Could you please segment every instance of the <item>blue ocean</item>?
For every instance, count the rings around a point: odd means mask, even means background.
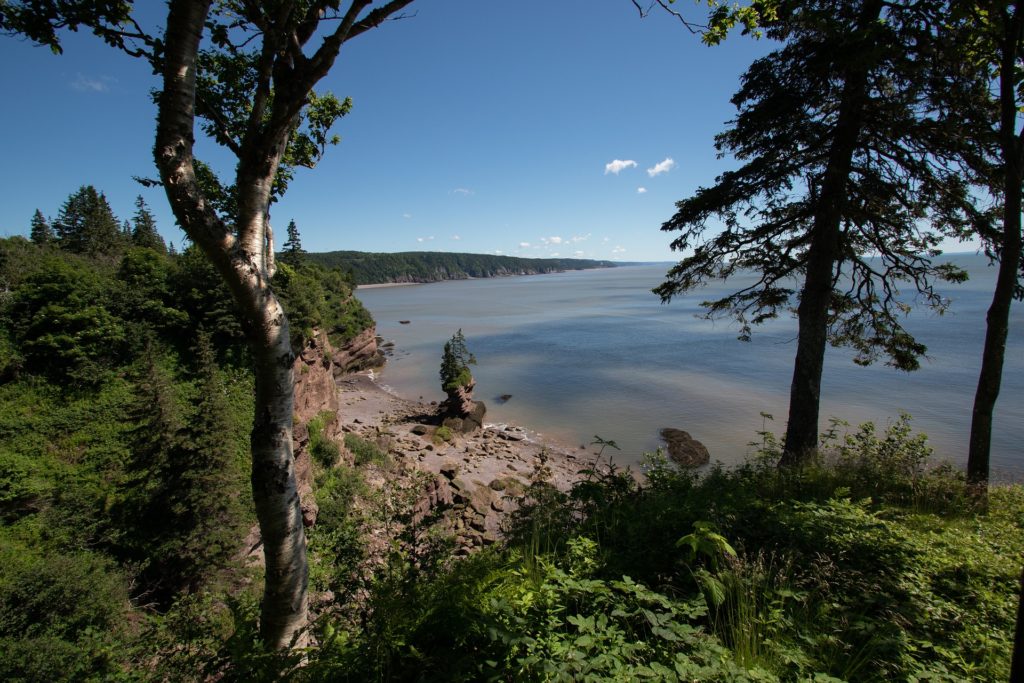
[[[476,397],[488,403],[488,422],[517,424],[569,445],[589,444],[597,436],[617,442],[616,461],[624,465],[637,463],[643,453],[657,448],[662,427],[684,428],[709,448],[713,459],[732,465],[747,457],[762,428],[784,432],[797,322],[787,316],[754,329],[752,342],[739,341],[734,323],[701,319],[699,303],[736,289],[736,282],[718,283],[664,305],[650,290],[663,281],[668,265],[646,265],[523,277],[454,281],[422,285],[361,289],[356,293],[377,319],[378,333],[395,344],[393,357],[378,375],[380,382],[402,396],[442,401],[438,372],[443,344],[460,327],[475,358]],[[938,459],[963,464],[966,458],[970,418],[995,270],[982,255],[949,256],[971,274],[968,283],[944,286],[942,293],[953,301],[949,311],[940,316],[923,309],[912,312],[905,324],[929,349],[920,370],[908,374],[880,364],[864,368],[853,364],[850,350],[828,348],[822,386],[822,429],[832,417],[856,425],[869,420],[882,428],[903,412],[910,414],[914,429],[926,433]],[[994,423],[992,462],[994,476],[1018,480],[1024,473],[1024,304],[1015,304],[1002,386]]]

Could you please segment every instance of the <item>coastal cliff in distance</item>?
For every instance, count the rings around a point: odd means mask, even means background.
[[[304,257],[311,262],[330,268],[338,268],[351,275],[357,285],[388,283],[426,283],[447,280],[540,274],[566,271],[613,267],[617,264],[611,261],[561,258],[545,259],[516,257],[482,254],[427,252],[376,253],[352,251],[334,251],[321,253],[308,253]]]

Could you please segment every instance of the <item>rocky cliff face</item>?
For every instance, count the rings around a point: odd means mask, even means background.
[[[333,373],[337,375],[373,367],[378,367],[384,364],[384,356],[378,346],[375,326],[371,326],[339,348],[331,350],[332,355]]]
[[[325,333],[318,331],[306,343],[294,361],[294,410],[293,449],[295,460],[295,471],[305,524],[310,527],[315,521],[318,512],[312,493],[313,480],[308,425],[309,421],[323,413],[326,417],[321,436],[340,443],[342,436],[338,414],[340,405],[335,376],[342,373],[382,364],[384,358],[377,347],[375,328],[371,326],[339,349],[334,349]]]

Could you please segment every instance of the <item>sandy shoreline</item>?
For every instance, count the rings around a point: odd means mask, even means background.
[[[371,371],[341,376],[338,380],[341,429],[367,439],[386,443],[389,451],[414,468],[433,473],[457,467],[461,477],[478,486],[488,486],[509,476],[527,484],[543,453],[552,483],[564,490],[581,477],[580,471],[592,467],[599,458],[595,452],[546,439],[520,426],[486,424],[483,429],[464,435],[458,435],[449,443],[432,438],[436,423],[437,406],[396,395],[378,384]]]
[[[356,290],[366,289],[385,288],[419,285],[425,283],[413,282],[389,282],[387,283],[365,284],[357,285]]]

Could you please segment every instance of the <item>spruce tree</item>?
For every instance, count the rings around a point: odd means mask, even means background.
[[[302,256],[305,252],[301,245],[301,241],[298,229],[294,220],[291,220],[287,227],[287,239],[283,245],[280,260],[293,267],[297,267],[302,260]]]
[[[474,382],[468,366],[476,364],[476,359],[468,350],[461,327],[444,346],[440,371],[440,377],[443,390],[450,395],[457,391],[461,387],[465,387],[470,385]]]
[[[51,244],[54,240],[54,236],[53,231],[41,211],[37,209],[34,214],[31,220],[30,240],[34,243],[41,246]]]
[[[70,252],[93,255],[109,255],[117,253],[123,245],[120,223],[113,213],[104,195],[91,186],[82,186],[78,191],[69,196],[63,205],[54,227],[60,246]]]
[[[947,303],[932,287],[935,279],[963,280],[962,270],[931,264],[942,236],[938,228],[959,227],[966,195],[963,179],[945,162],[942,132],[929,115],[924,87],[934,75],[927,72],[936,43],[930,18],[940,17],[945,3],[885,3],[881,0],[782,2],[778,17],[765,25],[768,36],[786,42],[784,47],[755,62],[742,77],[741,89],[732,100],[740,111],[729,129],[715,138],[718,150],[743,162],[742,166],[717,178],[716,184],[677,204],[678,211],[661,229],[684,233],[671,244],[674,250],[694,252],[669,271],[668,280],[654,291],[666,302],[713,279],[753,272],[755,282],[706,305],[709,316],[731,315],[739,322],[741,339],[749,338],[751,327],[796,307],[798,334],[783,462],[796,465],[817,447],[822,368],[826,344],[851,346],[857,353],[854,361],[865,365],[882,357],[899,369],[914,370],[926,348],[902,326],[911,305],[900,296],[900,287],[910,288],[918,302],[941,311]],[[711,226],[722,232],[704,237]]]
[[[152,249],[161,253],[167,253],[167,248],[163,239],[157,231],[155,219],[145,202],[142,196],[137,196],[135,204],[137,210],[133,217],[133,226],[130,234],[131,242],[134,246]]]

